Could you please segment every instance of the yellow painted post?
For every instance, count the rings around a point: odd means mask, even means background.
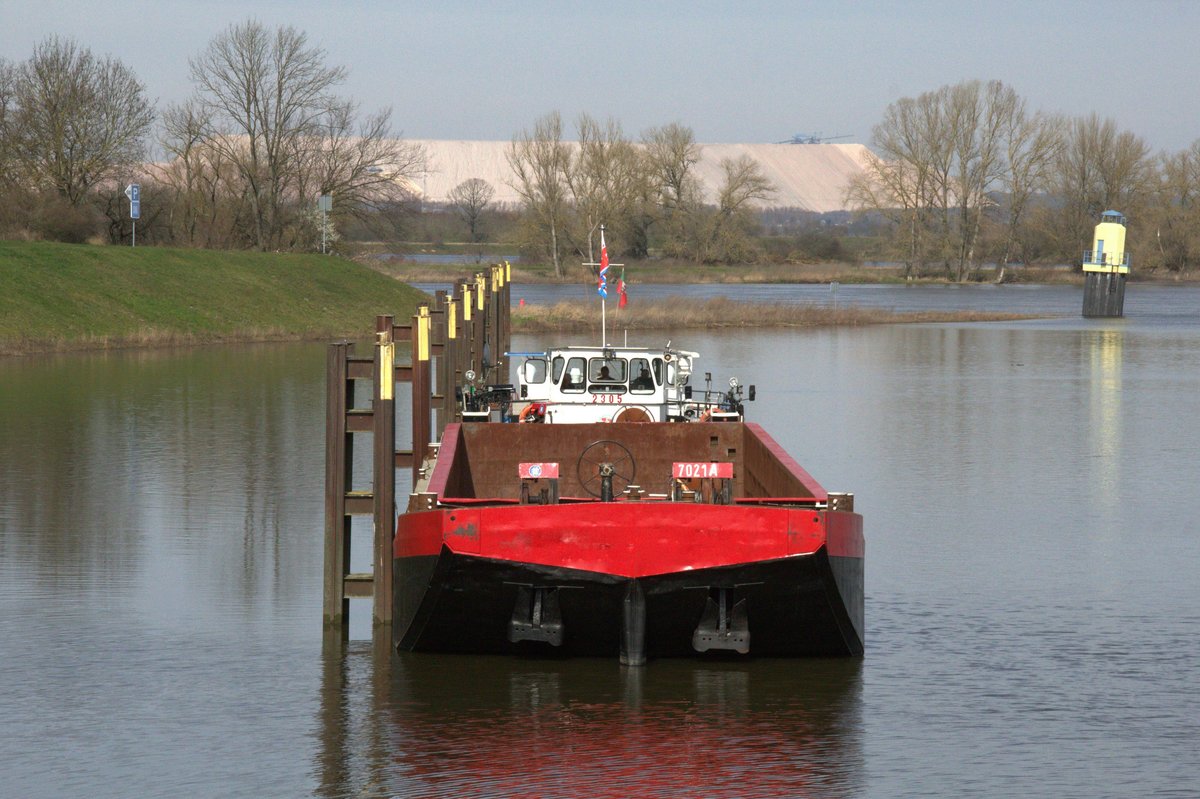
[[[373,464],[373,503],[374,529],[372,594],[373,600],[373,620],[376,625],[390,624],[392,620],[392,545],[396,524],[395,486],[394,338],[393,334],[394,316],[381,314],[376,320],[377,351],[373,373],[375,387],[372,405],[374,459]]]
[[[412,421],[413,485],[417,484],[430,440],[430,417],[431,405],[429,347],[430,320],[428,306],[421,305],[412,321],[413,336],[412,349]]]
[[[446,424],[456,421],[458,404],[455,397],[455,389],[458,384],[460,368],[459,356],[458,321],[458,301],[452,296],[448,296],[445,307],[446,337],[444,353],[439,369],[443,375],[442,390],[445,398],[443,403],[444,413],[442,425],[443,432]]]

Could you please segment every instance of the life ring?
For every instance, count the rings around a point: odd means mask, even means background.
[[[612,420],[615,423],[643,423],[652,421],[652,416],[648,410],[641,406],[631,405],[622,407],[614,416]]]
[[[699,422],[706,422],[710,421],[712,416],[712,411],[710,407],[696,420]]]

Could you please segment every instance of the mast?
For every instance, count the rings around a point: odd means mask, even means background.
[[[589,267],[599,267],[597,290],[601,300],[602,332],[602,348],[607,348],[606,302],[607,296],[607,273],[611,265],[624,267],[624,264],[610,264],[605,239],[605,227],[602,223],[600,227],[601,239],[601,257],[599,263],[591,262],[586,262],[582,265]]]

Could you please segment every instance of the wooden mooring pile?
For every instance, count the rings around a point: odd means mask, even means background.
[[[497,264],[467,280],[459,280],[450,292],[438,290],[432,303],[421,304],[408,322],[400,325],[391,314],[376,317],[375,342],[369,355],[356,354],[353,342],[341,341],[329,345],[327,364],[324,616],[325,629],[348,633],[350,599],[372,598],[374,625],[390,625],[392,617],[392,544],[396,523],[396,470],[411,469],[413,486],[418,482],[447,424],[461,420],[462,411],[455,389],[464,384],[468,370],[490,382],[508,382],[510,339],[510,266]],[[351,573],[352,519],[357,516],[373,518],[372,572]],[[411,447],[396,449],[396,385],[404,383],[411,386]],[[354,458],[356,434],[372,435],[373,455],[369,490],[355,490]],[[357,406],[365,392],[355,391],[358,383],[371,383],[369,406]],[[398,363],[397,346],[409,349],[408,363]]]

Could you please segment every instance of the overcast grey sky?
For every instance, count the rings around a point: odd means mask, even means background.
[[[295,25],[351,72],[343,91],[370,110],[390,104],[396,129],[413,138],[508,139],[549,110],[559,110],[568,122],[584,111],[602,119],[613,116],[632,136],[651,126],[677,121],[692,127],[701,142],[770,142],[802,132],[865,142],[889,102],[966,79],[1001,79],[1037,108],[1080,116],[1094,111],[1143,137],[1156,150],[1179,150],[1200,138],[1200,2],[1193,0],[1054,2],[815,2],[762,0],[641,3],[618,0],[585,3],[526,0],[486,3],[445,0],[270,1],[266,0],[0,0],[0,56],[19,62],[50,33],[69,36],[96,52],[115,55],[136,71],[160,105],[181,100],[190,92],[187,61],[228,25],[253,17],[268,25]]]

